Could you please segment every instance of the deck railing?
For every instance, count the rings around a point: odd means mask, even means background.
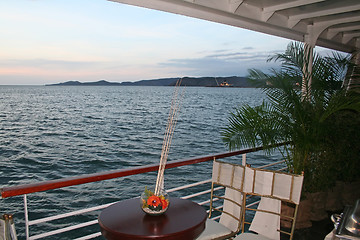
[[[47,237],[77,229],[97,224],[97,219],[82,223],[65,227],[35,235],[30,236],[30,226],[70,217],[104,209],[113,203],[104,204],[99,206],[88,208],[66,213],[33,220],[29,220],[28,212],[27,195],[33,193],[83,184],[128,176],[157,171],[159,166],[158,164],[151,164],[149,165],[140,166],[117,170],[85,175],[54,180],[22,185],[5,187],[1,189],[1,197],[5,198],[23,195],[25,216],[25,229],[26,239],[33,240]],[[243,150],[216,154],[181,160],[169,161],[166,166],[167,169],[172,168],[210,161],[214,159],[220,159],[240,155],[242,155],[242,164],[246,165],[246,154],[263,150],[263,147],[257,147]],[[212,179],[208,179],[194,183],[176,187],[166,191],[169,193],[203,185],[210,183]],[[185,199],[189,199],[211,193],[209,188],[202,191],[196,192],[181,197]],[[95,238],[101,235],[101,232],[96,232],[89,235],[78,238],[75,239],[82,240]],[[278,161],[273,163],[261,166],[263,168],[278,165],[284,163],[284,161]],[[201,205],[205,205],[209,203],[209,199],[205,201],[197,202]],[[276,145],[278,146],[285,145],[286,143]],[[283,167],[283,169],[277,169],[282,170],[287,167]]]

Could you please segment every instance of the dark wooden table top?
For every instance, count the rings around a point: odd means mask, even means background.
[[[163,214],[159,216],[151,216],[143,212],[140,206],[140,198],[133,198],[116,203],[103,210],[99,216],[99,224],[101,228],[102,235],[109,240],[121,239],[122,240],[145,239],[161,239],[172,240],[177,239],[186,240],[195,239],[205,228],[205,224],[207,216],[205,209],[199,205],[191,201],[178,198],[170,198],[170,204],[168,210]]]

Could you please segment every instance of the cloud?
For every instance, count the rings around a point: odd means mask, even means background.
[[[0,60],[0,84],[28,84],[30,83],[35,84],[52,83],[52,82],[77,79],[89,79],[93,80],[96,75],[96,79],[101,79],[101,76],[104,75],[104,68],[108,63],[93,61],[72,61],[62,60],[40,59],[22,59],[18,60],[14,59],[7,59],[5,60]]]
[[[253,50],[255,48],[253,47],[244,47],[241,49],[246,50]]]
[[[95,66],[102,63],[103,62],[89,61],[73,61],[63,60],[41,59],[19,59],[21,60],[15,59],[7,59],[3,60],[0,60],[0,66],[5,67],[12,67],[23,68],[23,67],[30,68],[57,68],[68,69],[87,68],[93,66]]]
[[[159,64],[164,67],[171,67],[176,75],[207,76],[233,75],[237,75],[243,73],[239,69],[239,65],[234,62],[226,62],[220,59],[200,58],[196,59],[172,59],[165,63]]]
[[[268,59],[269,55],[268,53],[260,53],[242,52],[236,52],[232,53],[216,54],[207,56],[207,58],[221,58],[229,60],[247,60],[245,61],[256,60],[265,61]]]
[[[280,64],[274,63],[267,63],[267,58],[274,53],[268,52],[261,52],[241,51],[231,52],[222,50],[220,51],[213,51],[213,53],[199,58],[187,58],[171,59],[165,62],[159,63],[159,66],[168,68],[179,75],[183,75],[202,76],[229,76],[233,75],[242,76],[246,76],[249,68],[257,68],[265,71],[270,68],[276,67]]]

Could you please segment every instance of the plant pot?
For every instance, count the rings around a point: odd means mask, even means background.
[[[164,213],[168,208],[170,203],[168,194],[163,190],[162,189],[158,195],[154,195],[154,191],[149,190],[146,188],[144,192],[141,194],[140,203],[141,209],[147,214],[154,216],[160,215]]]
[[[320,221],[325,219],[328,218],[328,213],[327,213],[325,208],[326,204],[327,194],[326,192],[317,192],[313,193],[307,193],[306,196],[307,199],[311,200],[312,206],[310,213],[310,220],[313,221]]]
[[[344,206],[347,205],[352,205],[354,204],[356,200],[360,198],[360,180],[352,182],[345,182],[344,185],[342,195],[342,202]]]
[[[307,199],[303,199],[305,200],[301,200],[299,205],[298,210],[296,221],[295,228],[296,229],[308,228],[312,226],[312,223],[310,219],[311,205],[311,200]],[[288,216],[293,215],[295,208],[286,204],[282,204],[281,209],[281,214],[283,214]],[[292,221],[286,218],[281,218],[281,227],[287,228],[291,228]]]
[[[336,183],[334,187],[327,192],[326,206],[325,207],[326,211],[330,211],[333,212],[341,210],[343,210],[344,207],[342,203],[342,198],[341,198],[344,186],[344,183],[339,181],[336,181]]]

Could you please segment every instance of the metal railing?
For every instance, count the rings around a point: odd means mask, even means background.
[[[156,171],[158,170],[158,164],[151,164],[142,166],[123,169],[79,176],[35,183],[15,186],[5,187],[1,189],[1,197],[5,198],[23,195],[25,218],[25,229],[26,239],[31,240],[39,239],[70,231],[97,224],[98,223],[97,219],[49,231],[31,236],[30,233],[30,226],[32,226],[70,217],[79,215],[104,209],[115,202],[93,207],[56,215],[48,217],[40,218],[33,220],[29,220],[29,216],[27,198],[27,194],[56,189],[88,183],[102,181],[106,180]],[[204,156],[183,160],[169,161],[166,166],[166,168],[176,168],[182,166],[211,161],[214,159],[220,159],[240,155],[242,155],[242,164],[246,165],[246,154],[263,150],[263,147],[257,147],[243,150]],[[194,187],[198,187],[210,183],[211,179],[201,181],[172,188],[167,190],[168,193],[180,191]],[[209,188],[187,195],[180,197],[185,199],[189,199],[211,193]],[[95,238],[101,235],[101,232],[97,232],[75,239],[77,240],[82,240]],[[284,163],[284,161],[279,161],[273,163],[261,166],[261,168],[264,168],[277,165]],[[201,205],[205,205],[209,203],[209,199],[205,201],[199,202],[197,203]],[[287,167],[282,168],[277,170],[282,170]],[[286,143],[277,145],[285,145]]]

